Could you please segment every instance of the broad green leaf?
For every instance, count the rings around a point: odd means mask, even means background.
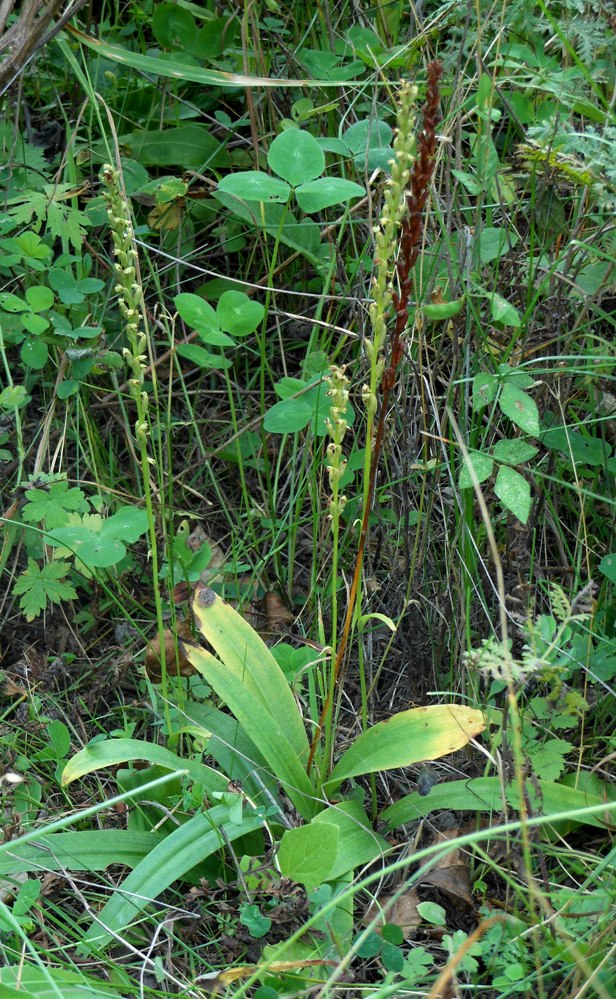
[[[482,712],[456,704],[421,707],[400,712],[364,731],[338,761],[324,787],[328,794],[344,780],[350,777],[406,766],[412,763],[437,759],[463,747],[486,726]]]
[[[613,552],[603,557],[598,567],[600,572],[609,579],[612,583],[616,584],[616,553]]]
[[[516,471],[508,466],[502,465],[497,475],[494,488],[496,494],[506,508],[512,512],[522,524],[527,522],[531,506],[531,496],[530,485],[526,479]]]
[[[494,464],[491,456],[475,452],[468,454],[468,459],[465,459],[459,475],[459,487],[462,489],[474,488],[474,482],[472,474],[467,462],[470,462],[478,483],[482,482],[489,478],[492,473]]]
[[[27,302],[10,292],[0,292],[0,307],[6,311],[12,313],[17,314],[21,312],[26,312],[30,311],[30,307]]]
[[[83,975],[54,968],[38,968],[22,962],[18,965],[0,968],[0,994],[3,999],[29,999],[60,999],[96,999],[122,999],[122,993],[100,981]]]
[[[225,849],[228,843],[261,827],[263,823],[263,818],[246,813],[241,823],[235,824],[230,819],[230,809],[223,805],[218,805],[201,814],[197,815],[168,835],[135,867],[101,910],[83,938],[83,945],[93,944],[98,948],[113,940],[113,935],[122,932],[148,905],[150,900],[155,900],[176,881],[180,879],[191,869],[216,852]]]
[[[264,427],[267,432],[285,434],[301,431],[310,423],[313,413],[312,407],[301,399],[285,399],[271,407],[264,416]]]
[[[205,126],[193,123],[170,128],[153,130],[140,130],[119,136],[118,141],[129,156],[145,167],[180,166],[197,170],[228,165],[228,155],[221,143],[215,138]],[[102,142],[93,149],[94,158],[99,162],[106,160],[106,148]]]
[[[41,370],[44,368],[48,358],[48,346],[45,341],[36,339],[28,339],[22,346],[20,352],[21,359],[25,365],[34,370]]]
[[[104,739],[91,744],[78,752],[67,764],[62,775],[62,785],[65,786],[82,777],[97,770],[116,766],[121,763],[138,760],[144,760],[172,771],[186,770],[193,780],[203,784],[208,791],[224,791],[228,784],[228,778],[210,767],[189,758],[181,758],[165,748],[149,742],[133,739]]]
[[[611,445],[599,437],[590,437],[568,427],[560,427],[556,426],[547,429],[542,435],[541,440],[544,445],[551,450],[558,450],[564,454],[577,465],[596,467],[603,465],[611,453]]]
[[[342,178],[330,177],[322,177],[301,185],[295,192],[297,201],[301,209],[309,214],[318,212],[328,207],[344,203],[354,198],[365,196],[365,189],[357,183]]]
[[[198,295],[187,293],[182,293],[174,297],[174,305],[182,319],[194,330],[220,330],[219,318],[211,305]]]
[[[389,146],[393,135],[392,129],[387,123],[376,118],[370,118],[358,122],[350,126],[343,134],[342,138],[353,154],[362,154],[370,149]]]
[[[290,197],[291,189],[287,183],[262,171],[244,171],[223,177],[218,186],[219,191],[229,194],[245,201],[286,203]]]
[[[49,321],[40,315],[37,315],[30,313],[20,316],[23,327],[29,332],[37,336],[44,332],[50,325]]]
[[[297,706],[293,705],[293,715],[285,717],[282,709],[266,703],[262,694],[255,692],[254,684],[243,682],[229,668],[204,649],[185,646],[187,658],[214,689],[239,722],[247,736],[255,745],[303,818],[310,818],[319,808],[314,799],[314,789],[306,773],[305,764],[308,753],[307,741],[303,728],[301,735],[306,744],[305,750],[298,754],[289,740],[294,738],[294,732],[289,730],[294,718],[301,722]]]
[[[519,367],[513,368],[509,365],[501,362],[498,366],[498,373],[503,383],[508,382],[513,384],[519,389],[523,390],[532,388],[536,384],[534,379],[526,371]]]
[[[328,822],[321,822],[317,827],[312,823],[286,831],[282,838],[278,855],[282,874],[303,885],[310,890],[332,879],[333,862],[339,850],[340,832],[338,827]]]
[[[232,365],[232,361],[211,352],[197,344],[187,343],[177,345],[176,350],[177,355],[184,358],[193,364],[201,368],[207,369],[224,370],[228,368]]]
[[[210,346],[223,347],[236,347],[236,341],[220,329],[202,329],[197,331],[200,340],[204,343]]]
[[[491,373],[479,373],[473,380],[472,403],[473,411],[477,412],[493,401],[496,395],[499,383],[497,376]]]
[[[490,296],[491,304],[491,315],[492,319],[506,326],[510,326],[516,328],[521,325],[521,317],[517,309],[503,297],[496,293]]]
[[[308,132],[290,128],[278,135],[273,141],[270,147],[267,158],[269,166],[276,174],[293,187],[313,180],[321,175],[325,167],[325,156],[321,147],[314,137]]]
[[[519,242],[519,237],[515,231],[504,228],[496,228],[486,227],[481,230],[479,237],[479,258],[482,263],[487,263],[503,256],[511,250]]]
[[[157,4],[154,8],[152,19],[152,31],[157,41],[165,48],[182,50],[189,53],[197,37],[198,30],[192,14],[177,3],[166,2]]]
[[[45,541],[52,547],[66,547],[87,566],[91,568],[108,568],[120,562],[126,556],[126,549],[123,543],[116,538],[106,536],[101,533],[96,533],[83,526],[77,525],[72,525],[53,529],[53,534],[46,535]]]
[[[438,810],[445,809],[457,811],[503,812],[502,781],[497,777],[474,778],[450,782],[434,786],[428,795],[423,797],[416,792],[406,796],[382,812],[381,817],[391,829],[416,820]],[[571,810],[571,817],[574,821],[576,809],[582,809],[594,805],[605,805],[604,801],[598,796],[559,784],[539,780],[537,783],[541,793],[544,816]],[[578,820],[584,824],[600,828],[606,828],[599,812],[596,816],[590,815]],[[519,789],[510,785],[506,792],[507,801],[517,809],[520,801]]]
[[[143,55],[118,45],[114,45],[88,35],[67,24],[64,29],[85,46],[98,53],[100,57],[131,67],[143,73],[198,83],[207,86],[260,87],[329,86],[338,86],[331,81],[289,80],[274,78],[263,78],[206,69],[182,63],[178,58],[169,63],[154,56]]]
[[[223,292],[220,298],[217,307],[217,315],[222,329],[234,336],[247,336],[256,330],[262,321],[265,311],[262,304],[249,298],[245,293],[238,291],[231,290]]]
[[[52,290],[45,286],[31,286],[26,290],[25,297],[32,311],[36,312],[43,311],[51,307],[54,301],[54,296]]]
[[[508,381],[503,385],[499,398],[499,404],[502,411],[508,417],[518,426],[528,434],[538,437],[540,432],[538,411],[536,403],[530,396],[515,385]]]
[[[310,890],[327,881],[332,881],[357,868],[385,856],[391,850],[388,842],[374,832],[361,805],[355,801],[343,801],[318,813],[309,825],[288,830],[283,834],[278,855],[281,871],[284,876],[303,884]]]
[[[147,512],[143,509],[129,506],[121,508],[103,522],[101,533],[108,537],[118,538],[126,543],[134,543],[148,531],[148,519]]]
[[[538,448],[519,438],[513,439],[504,439],[497,442],[492,449],[492,455],[495,460],[506,463],[516,465],[522,464],[531,460],[538,452]]]
[[[54,833],[45,835],[43,830],[35,843],[20,844],[18,839],[11,843],[8,851],[0,853],[0,877],[8,877],[21,873],[40,872],[61,870],[82,871],[100,871],[118,863],[133,869],[164,838],[162,834],[151,832],[146,833],[112,829]]]

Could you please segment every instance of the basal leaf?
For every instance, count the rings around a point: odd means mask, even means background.
[[[208,791],[224,791],[228,784],[228,780],[224,775],[197,761],[187,758],[181,758],[165,748],[149,742],[135,739],[104,739],[91,744],[78,752],[65,766],[62,776],[62,785],[65,786],[80,778],[98,770],[115,766],[128,761],[144,760],[172,771],[186,770],[193,780],[203,784]]]
[[[382,722],[375,724],[362,733],[345,752],[335,766],[325,788],[330,795],[341,781],[353,776],[407,766],[412,763],[436,759],[462,748],[473,737],[485,728],[485,720],[482,712],[456,704],[430,706],[403,711]]]
[[[98,948],[112,940],[114,935],[121,932],[153,901],[191,869],[216,852],[225,849],[228,843],[262,826],[263,819],[247,813],[241,823],[237,824],[230,820],[230,812],[226,806],[218,805],[201,814],[196,815],[167,836],[129,874],[97,915],[96,921],[92,923],[83,940],[84,945],[94,944]]]
[[[435,786],[427,797],[415,792],[406,796],[382,812],[381,817],[392,829],[442,809],[457,811],[502,812],[504,808],[502,783],[500,777],[485,777],[448,782]],[[576,809],[582,809],[594,805],[606,805],[605,801],[596,795],[560,784],[538,780],[537,784],[540,790],[543,814],[547,816],[571,810],[571,819],[575,820]],[[605,828],[600,809],[596,815],[585,816],[578,821],[594,827]],[[520,798],[518,788],[510,785],[506,790],[506,799],[519,808]]]

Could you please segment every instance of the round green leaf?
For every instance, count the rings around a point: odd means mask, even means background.
[[[244,292],[229,290],[221,295],[217,308],[217,313],[221,328],[234,336],[245,336],[255,331],[262,321],[264,314],[264,307],[260,302],[252,301]]]
[[[107,537],[112,537],[127,543],[135,543],[148,529],[148,517],[146,511],[139,508],[127,506],[121,508],[105,520],[100,532]]]
[[[67,547],[87,566],[91,568],[105,568],[117,564],[126,554],[126,548],[119,540],[96,533],[85,527],[76,525],[54,529],[53,535],[47,535],[45,541],[52,547]]]
[[[531,495],[530,486],[527,480],[515,470],[503,464],[499,470],[494,487],[494,491],[505,507],[512,512],[521,523],[527,522],[531,506]]]
[[[173,1],[155,5],[152,21],[152,29],[155,37],[159,44],[166,48],[186,51],[190,50],[197,36],[197,28],[193,16],[186,10]]]
[[[420,915],[425,921],[435,925],[446,926],[446,916],[445,909],[436,903],[426,901],[418,903],[417,910]]]
[[[322,177],[301,185],[296,191],[296,198],[301,209],[307,213],[314,213],[331,206],[344,203],[354,198],[365,196],[365,189],[357,183],[342,178],[328,177]]]
[[[353,154],[359,154],[368,150],[389,145],[393,136],[392,130],[388,124],[378,119],[366,119],[350,126],[343,134],[343,139]]]
[[[492,474],[493,466],[493,459],[487,455],[476,453],[470,453],[468,458],[478,482],[480,483],[486,480]],[[460,473],[459,480],[459,488],[464,489],[473,488],[474,484],[470,469],[465,461]]]
[[[260,171],[246,171],[239,173],[228,175],[220,181],[218,189],[246,201],[287,203],[292,189],[285,182]]]
[[[218,319],[213,307],[199,296],[188,293],[181,293],[174,298],[174,304],[181,318],[192,328],[198,330],[216,330],[220,328]]]
[[[23,363],[33,370],[41,370],[46,364],[48,357],[48,347],[45,341],[37,339],[30,339],[23,344],[21,348],[20,355]]]
[[[52,290],[45,286],[32,286],[26,290],[25,298],[33,312],[38,312],[43,311],[51,307],[54,301],[54,296]]]
[[[76,394],[79,389],[79,382],[74,379],[68,379],[64,381],[57,387],[56,394],[59,399],[64,400]]]
[[[293,433],[304,429],[310,421],[312,416],[312,408],[306,403],[298,399],[288,399],[275,404],[266,414],[264,420],[264,427],[267,432],[282,434]]]
[[[217,346],[221,347],[236,346],[235,341],[220,329],[199,329],[198,333],[200,340],[204,343],[211,346]]]
[[[322,148],[313,136],[307,132],[292,128],[283,132],[274,139],[268,154],[268,164],[273,171],[294,187],[319,177],[325,168],[325,157]]]
[[[612,553],[603,557],[599,565],[599,571],[609,579],[612,583],[616,584],[616,553]]]
[[[21,316],[21,321],[24,328],[29,332],[37,336],[46,330],[50,325],[49,321],[43,317],[32,313],[28,313]]]
[[[2,292],[0,295],[0,308],[1,308],[8,312],[15,313],[30,311],[27,303],[17,296],[9,292]]]

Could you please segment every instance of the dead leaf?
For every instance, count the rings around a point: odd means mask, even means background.
[[[272,591],[265,594],[263,602],[268,631],[277,632],[285,631],[288,626],[294,621],[294,615],[283,602],[278,594]]]
[[[192,676],[196,671],[183,652],[181,639],[192,639],[191,627],[189,620],[179,621],[176,632],[170,629],[165,630],[162,637],[165,653],[166,672],[171,676],[177,673],[182,676]],[[156,684],[161,681],[161,640],[160,635],[156,635],[152,640],[146,653],[145,666],[148,677]]]
[[[208,973],[199,976],[196,982],[203,985],[211,992],[215,994],[234,982],[251,976],[260,970],[260,965],[246,965],[228,969],[224,971]],[[302,970],[306,968],[325,966],[336,967],[337,962],[330,960],[311,959],[307,960],[273,962],[263,966],[262,972],[274,975]]]
[[[417,905],[420,901],[416,888],[414,887],[406,890],[396,898],[392,894],[386,895],[379,899],[379,904],[372,902],[361,921],[365,926],[379,915],[381,924],[394,924],[400,927],[406,940],[412,939],[415,931],[421,923],[422,919],[417,909]],[[380,932],[381,926],[377,924],[376,933]]]

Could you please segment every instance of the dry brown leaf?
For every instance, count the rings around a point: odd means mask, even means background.
[[[181,639],[191,639],[192,635],[189,620],[178,622],[177,630],[165,629],[162,637],[165,653],[166,672],[171,676],[177,673],[182,676],[192,676],[196,671],[184,654],[181,645]],[[155,683],[160,682],[161,678],[161,640],[160,635],[156,635],[151,641],[146,654],[145,666],[148,677]]]
[[[396,898],[392,894],[386,895],[379,899],[379,904],[372,902],[368,908],[361,922],[366,925],[376,918],[380,918],[380,925],[375,926],[375,931],[379,934],[382,924],[394,924],[399,926],[406,940],[411,939],[422,921],[416,906],[421,901],[414,886],[406,890]]]
[[[274,592],[267,592],[264,598],[264,608],[267,625],[268,630],[272,632],[280,632],[285,630],[294,620],[294,615],[283,602],[278,594]]]

